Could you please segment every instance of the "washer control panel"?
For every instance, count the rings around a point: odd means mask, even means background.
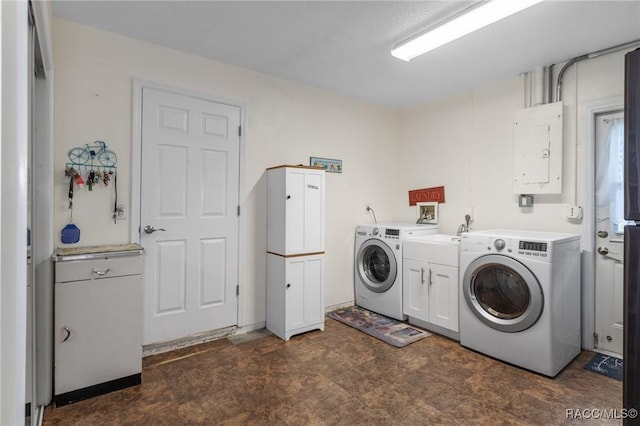
[[[386,228],[385,230],[384,237],[388,239],[392,239],[397,240],[400,238],[400,230],[398,229]]]

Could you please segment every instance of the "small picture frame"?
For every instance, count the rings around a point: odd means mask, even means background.
[[[438,202],[420,202],[415,205],[418,210],[418,219],[417,223],[422,224],[438,224]]]
[[[342,160],[324,158],[316,157],[310,157],[310,166],[315,167],[322,167],[326,172],[337,173],[342,173]]]

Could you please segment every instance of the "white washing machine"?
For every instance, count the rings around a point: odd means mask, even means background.
[[[581,299],[580,276],[580,248],[579,235],[508,230],[490,230],[462,234],[460,249],[460,290],[459,313],[460,343],[466,347],[526,369],[553,377],[581,352]]]
[[[402,244],[405,238],[415,236],[439,233],[439,226],[426,224],[421,225],[402,223],[377,223],[357,226],[355,238],[355,299],[356,305],[377,313],[400,320],[407,319],[403,312],[402,263]]]

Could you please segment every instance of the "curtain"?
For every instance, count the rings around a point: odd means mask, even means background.
[[[624,191],[623,187],[624,181],[624,123],[622,118],[613,118],[611,123],[608,135],[604,146],[598,147],[598,161],[596,165],[596,222],[602,222],[610,220],[610,233],[612,237],[616,236],[622,238],[625,224],[623,214]]]

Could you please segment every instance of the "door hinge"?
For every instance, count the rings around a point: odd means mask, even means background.
[[[238,136],[241,137],[242,135],[242,126],[239,126],[238,129]]]
[[[598,333],[594,332],[593,334],[594,342],[594,348],[598,348]]]
[[[239,218],[240,214],[240,205],[238,205],[237,208],[237,215]]]
[[[236,288],[236,296],[239,296],[239,285],[237,285]]]

